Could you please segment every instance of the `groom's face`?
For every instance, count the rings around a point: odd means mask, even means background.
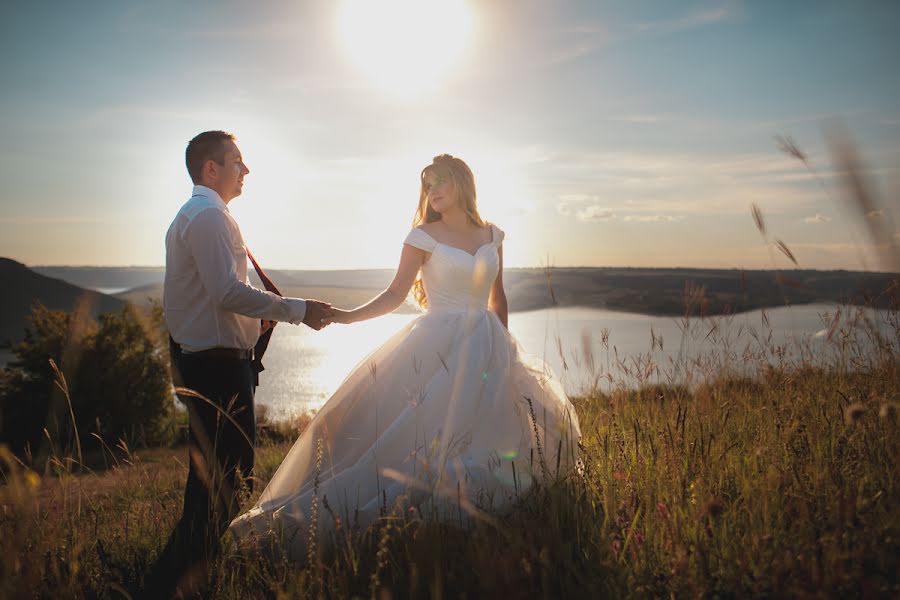
[[[248,174],[249,170],[242,160],[242,156],[240,150],[234,142],[229,140],[225,144],[224,161],[223,165],[216,165],[217,178],[215,189],[226,203],[241,194],[242,190],[244,176]]]

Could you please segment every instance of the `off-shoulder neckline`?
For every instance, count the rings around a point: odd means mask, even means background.
[[[491,223],[489,226],[491,230],[491,240],[488,242],[478,247],[473,254],[462,248],[450,245],[437,240],[420,226],[416,228],[433,241],[437,245],[443,246],[447,248],[458,250],[473,258],[484,248],[495,244],[497,240],[497,229],[495,225]]]

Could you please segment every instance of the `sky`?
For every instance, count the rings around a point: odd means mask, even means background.
[[[437,154],[450,153],[464,159],[475,173],[480,213],[505,231],[504,255],[506,267],[587,266],[781,268],[793,265],[754,228],[750,205],[761,209],[771,241],[781,239],[804,268],[879,269],[859,218],[850,210],[824,134],[838,123],[849,131],[863,161],[867,183],[883,206],[879,214],[897,244],[900,201],[900,3],[893,1],[780,1],[418,0],[378,0],[378,10],[359,0],[49,2],[4,2],[0,44],[0,255],[32,265],[163,265],[165,230],[192,190],[184,164],[185,143],[199,131],[221,128],[234,133],[249,169],[243,195],[229,204],[247,243],[266,267],[290,269],[394,268],[417,205],[420,170]],[[808,166],[778,149],[776,135],[790,136],[808,157]]]

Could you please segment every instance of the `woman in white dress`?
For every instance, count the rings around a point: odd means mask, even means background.
[[[575,461],[580,433],[577,417],[561,386],[544,362],[524,355],[507,330],[507,303],[502,280],[502,230],[482,220],[477,210],[474,177],[463,160],[443,154],[422,170],[420,198],[412,229],[404,243],[397,272],[391,286],[366,304],[350,311],[337,310],[333,322],[346,324],[382,316],[401,306],[412,288],[416,301],[428,311],[408,324],[357,365],[321,409],[294,445],[252,509],[232,522],[231,531],[240,539],[277,536],[289,555],[302,560],[313,510],[320,530],[328,528],[333,520],[321,510],[324,503],[340,518],[366,526],[388,509],[417,507],[419,514],[456,519],[507,507],[536,480],[549,480],[570,470]]]

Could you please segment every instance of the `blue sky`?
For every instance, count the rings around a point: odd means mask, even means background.
[[[849,128],[866,164],[869,182],[886,203],[881,219],[900,224],[900,83],[894,58],[900,55],[900,5],[896,2],[624,2],[520,0],[466,1],[471,25],[460,53],[441,63],[441,51],[462,35],[450,17],[453,1],[410,23],[408,14],[365,28],[351,43],[340,35],[340,1],[290,2],[17,2],[5,7],[0,30],[0,254],[29,264],[161,265],[165,229],[191,189],[182,158],[186,141],[201,130],[223,128],[235,133],[250,170],[242,196],[230,205],[254,254],[275,268],[392,268],[415,210],[419,170],[436,154],[448,151],[468,161],[476,175],[481,213],[507,231],[507,266],[690,266],[740,268],[787,266],[763,241],[750,220],[750,203],[761,206],[773,235],[785,241],[805,268],[876,268],[858,220],[850,217],[824,141],[823,128],[837,117]],[[352,53],[403,40],[414,31],[407,54],[425,64],[414,73],[393,72],[410,86],[391,87]],[[773,137],[788,134],[808,153],[814,173],[778,151]]]

